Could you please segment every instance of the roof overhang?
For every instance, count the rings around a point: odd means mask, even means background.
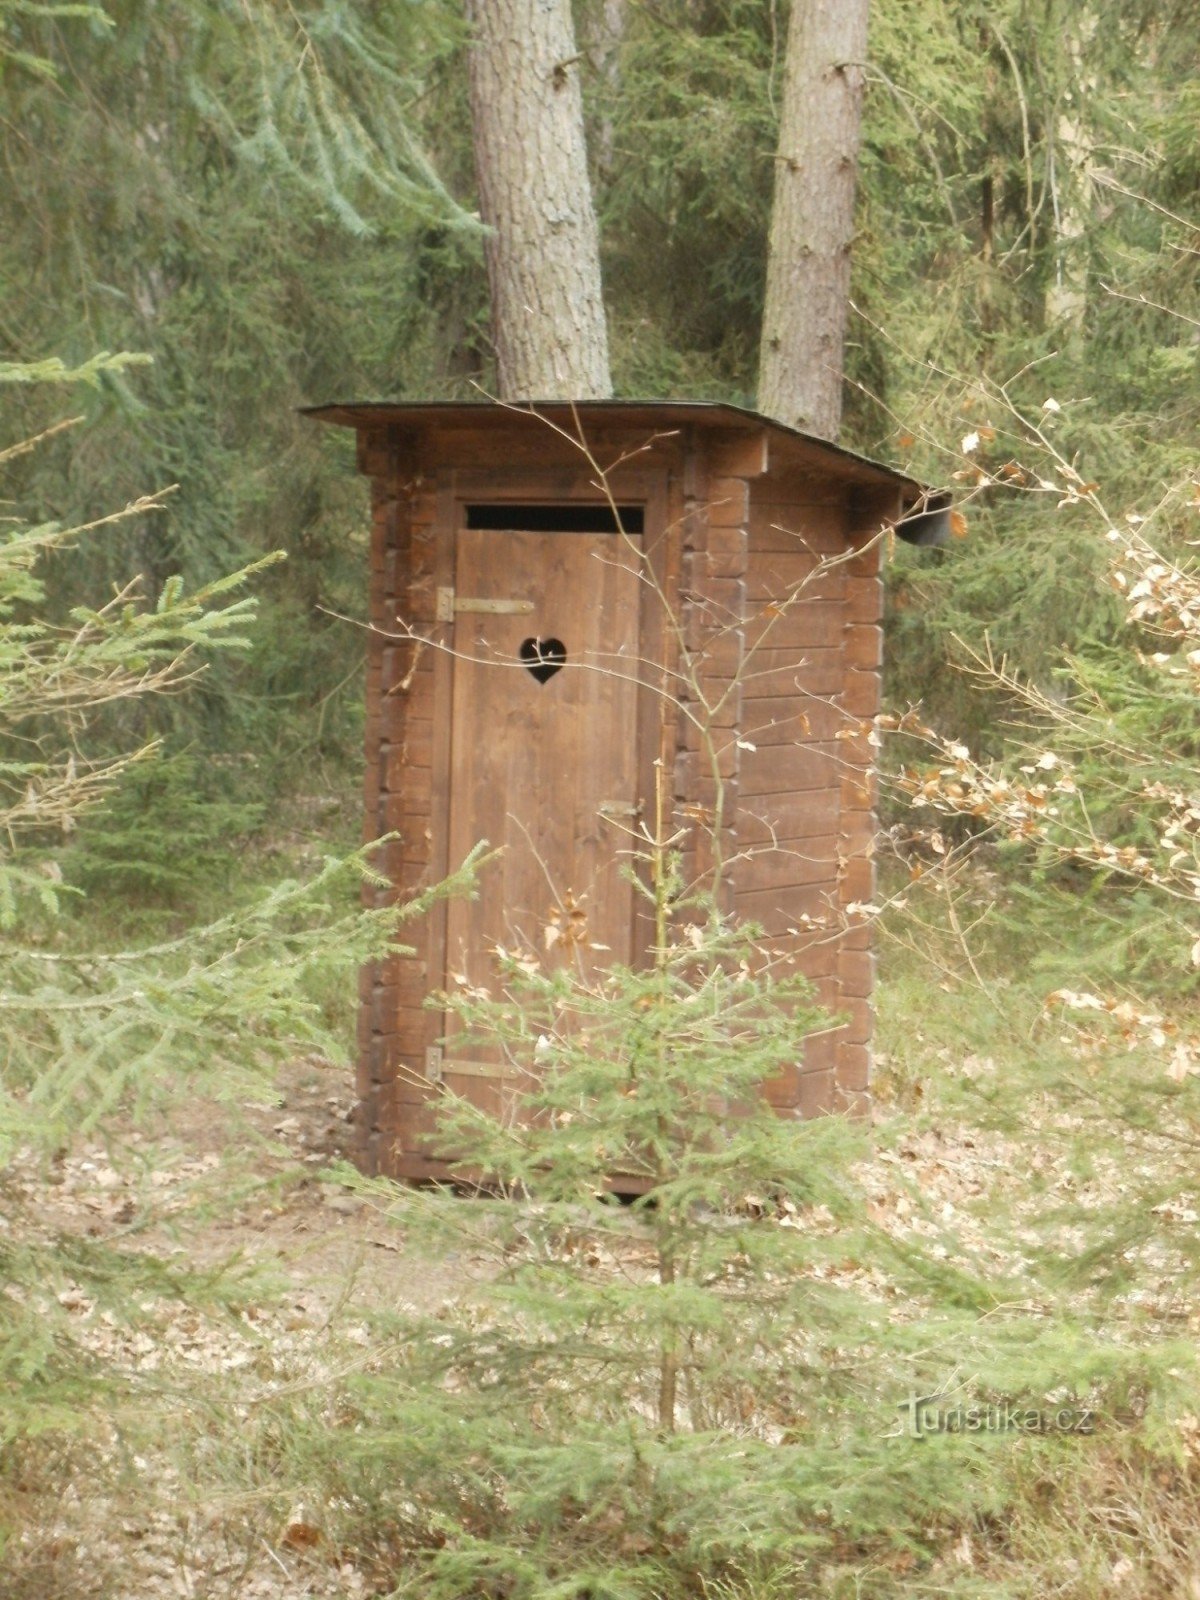
[[[904,513],[894,526],[899,537],[919,547],[945,544],[949,531],[950,494],[943,490],[933,490],[883,464],[739,406],[721,402],[658,400],[593,399],[571,402],[558,400],[512,403],[495,401],[361,402],[336,403],[302,408],[302,413],[317,421],[371,432],[388,428],[434,430],[468,427],[499,432],[512,429],[523,418],[539,419],[571,436],[586,439],[589,429],[604,427],[642,429],[659,436],[686,427],[746,435],[763,434],[787,444],[789,454],[811,458],[852,486],[897,489]]]

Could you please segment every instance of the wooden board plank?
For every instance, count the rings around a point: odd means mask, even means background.
[[[780,499],[764,500],[755,495],[751,508],[750,529],[752,553],[798,553],[807,551],[830,555],[839,554],[847,548],[843,513],[840,504],[822,504],[812,500],[789,501]]]
[[[736,908],[739,918],[757,923],[770,938],[780,937],[792,930],[798,933],[803,931],[802,920],[806,915],[811,918],[822,918],[829,915],[832,902],[836,901],[836,885],[831,882],[796,888],[776,888],[736,894]],[[799,968],[807,973],[812,970],[802,961]]]
[[[749,847],[731,868],[739,896],[777,888],[793,888],[835,881],[837,868],[837,838],[830,833],[801,839],[779,840],[774,844]]]
[[[745,575],[747,600],[754,605],[787,598],[793,603],[805,600],[845,598],[848,581],[844,566],[839,562],[831,562],[809,552],[772,552],[752,551]]]
[[[824,789],[839,781],[845,766],[843,751],[835,740],[819,744],[773,746],[744,752],[740,776],[741,796],[766,796]]]
[[[746,606],[745,651],[792,649],[803,652],[819,649],[843,648],[848,630],[843,608],[839,601],[803,599],[792,603],[771,601]]]
[[[755,715],[749,701],[793,696],[799,692],[806,695],[832,697],[841,691],[846,672],[840,649],[835,646],[826,648],[757,648],[747,654],[741,680],[743,697],[748,706],[747,716]]]
[[[811,792],[742,797],[737,819],[737,840],[739,848],[752,848],[769,842],[773,839],[802,840],[838,833],[839,817],[837,789],[822,788]]]
[[[830,699],[805,693],[801,690],[791,696],[766,697],[746,701],[739,737],[759,747],[829,741],[847,730],[861,731],[863,719],[850,715]],[[803,672],[798,675],[803,682]]]

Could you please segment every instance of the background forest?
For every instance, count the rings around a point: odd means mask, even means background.
[[[746,1250],[766,1278],[728,1321],[702,1269],[662,1328],[642,1303],[576,1296],[596,1347],[637,1312],[654,1368],[677,1338],[703,1351],[702,1450],[629,1444],[619,1373],[596,1380],[578,1343],[537,1367],[562,1330],[556,1289],[518,1278],[504,1337],[422,1303],[427,1347],[394,1305],[320,1305],[309,1344],[280,1285],[137,1242],[151,1215],[138,1200],[113,1253],[20,1210],[83,1134],[101,1170],[124,1171],[104,1118],[132,1098],[156,1116],[170,1094],[270,1098],[274,1064],[308,1050],[348,1094],[356,963],[396,934],[391,920],[358,921],[362,678],[367,499],[348,440],[297,415],[319,401],[473,396],[496,388],[459,6],[452,0],[272,4],[121,0],[99,7],[0,0],[0,434],[10,541],[0,568],[6,850],[0,882],[4,966],[0,1364],[0,1596],[161,1593],[552,1595],[1200,1594],[1196,1369],[1197,929],[1197,424],[1200,419],[1200,19],[1191,0],[873,0],[841,442],[957,492],[956,536],[944,550],[889,551],[885,690],[897,738],[887,743],[879,1087],[888,1186],[860,1173],[860,1134],[825,1130],[778,1203],[785,1223],[810,1207],[848,1232]],[[754,402],[788,5],[777,0],[577,0],[576,24],[616,394]],[[900,1466],[871,1422],[942,1373],[929,1351],[951,1349],[980,1394],[1068,1394],[1110,1422],[1096,1442],[928,1440]],[[576,1288],[626,1248],[621,1224],[584,1249],[554,1194],[539,1221],[398,1214],[406,1239],[431,1235],[436,1258],[564,1259]],[[104,1524],[149,1529],[173,1496],[172,1557],[134,1579],[44,1512],[89,1455]],[[271,1114],[240,1126],[248,1170],[187,1179],[189,1209],[272,1205],[297,1186]],[[164,1303],[215,1330],[206,1391],[136,1382],[136,1339],[160,1337]],[[61,814],[31,815],[31,741],[64,709],[77,764],[137,749],[94,797],[64,754]],[[655,1248],[735,1271],[719,1230],[694,1242],[687,1205],[655,1219]],[[772,1317],[799,1316],[793,1389],[760,1359]],[[115,1355],[66,1327],[82,1302],[123,1329]],[[747,1192],[780,1165],[767,1133],[743,1152]],[[785,1310],[771,1275],[795,1271],[824,1287]],[[560,1381],[598,1395],[586,1427],[556,1399]],[[145,1437],[167,1438],[172,1468],[149,1489]],[[535,1418],[504,1458],[487,1454],[515,1416]],[[755,1407],[796,1421],[748,1444]],[[94,650],[63,692],[68,642]],[[746,1361],[745,1395],[725,1385],[730,1350]],[[107,972],[128,975],[96,1014]],[[216,1538],[223,1559],[180,1554]]]
[[[170,757],[195,768],[185,783],[159,773],[162,808],[203,802],[208,753],[222,755],[220,794],[253,807],[296,792],[296,770],[343,775],[358,755],[360,637],[325,613],[361,613],[363,496],[348,449],[296,415],[296,406],[338,398],[450,397],[491,385],[480,225],[474,215],[461,22],[454,5],[399,3],[352,7],[110,6],[109,21],[7,7],[4,227],[0,236],[4,345],[10,360],[83,362],[103,350],[145,353],[154,364],[105,375],[74,404],[87,422],[15,466],[11,498],[37,516],[76,522],[173,483],[171,510],[146,519],[130,539],[75,558],[63,582],[92,594],[133,559],[154,580],[180,571],[190,585],[279,547],[290,557],[260,588],[265,604],[250,660],[212,674],[172,721]],[[873,8],[843,442],[941,483],[960,467],[958,439],[982,420],[970,386],[1023,374],[1014,402],[1065,397],[1060,439],[1114,499],[1145,497],[1184,466],[1195,414],[1194,237],[1188,218],[1197,183],[1193,13],[1187,5],[887,5]],[[582,6],[579,19],[617,393],[753,401],[785,16],[774,4],[680,3]],[[887,660],[894,697],[948,708],[963,735],[987,716],[944,669],[952,632],[975,641],[986,624],[997,650],[1042,670],[1056,647],[1112,632],[1090,542],[1070,519],[1048,540],[1040,506],[982,495],[963,545],[896,575],[898,607]],[[9,437],[26,436],[62,411],[62,395],[8,388]]]

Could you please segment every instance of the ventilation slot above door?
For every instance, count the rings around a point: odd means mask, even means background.
[[[472,503],[465,507],[467,528],[485,530],[641,534],[644,530],[644,508],[639,505],[620,505],[615,508],[607,502],[590,503],[574,501],[559,504],[543,503],[524,504],[506,503]]]

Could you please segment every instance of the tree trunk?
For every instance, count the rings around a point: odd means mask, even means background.
[[[611,394],[606,322],[601,291],[598,234],[588,175],[577,54],[569,0],[465,0],[473,35],[469,58],[474,150],[481,214],[490,231],[485,245],[500,396],[505,399],[595,398]]]
[[[594,129],[591,145],[597,173],[602,181],[611,174],[615,150],[615,133],[612,110],[620,83],[620,53],[626,29],[628,0],[595,0],[583,11],[581,19],[582,42],[597,83],[602,110]]]
[[[867,37],[868,0],[793,0],[788,42],[767,275],[760,368],[759,405],[766,414],[820,437],[836,439],[841,417],[843,350],[847,317],[856,171],[859,151]]]
[[[1061,99],[1055,134],[1046,141],[1047,169],[1054,226],[1054,277],[1044,297],[1047,326],[1059,326],[1064,334],[1081,334],[1088,304],[1088,246],[1091,230],[1095,164],[1094,141],[1087,118],[1099,85],[1088,70],[1087,57],[1098,30],[1098,19],[1090,8],[1073,9],[1063,42],[1070,69],[1071,91]]]

